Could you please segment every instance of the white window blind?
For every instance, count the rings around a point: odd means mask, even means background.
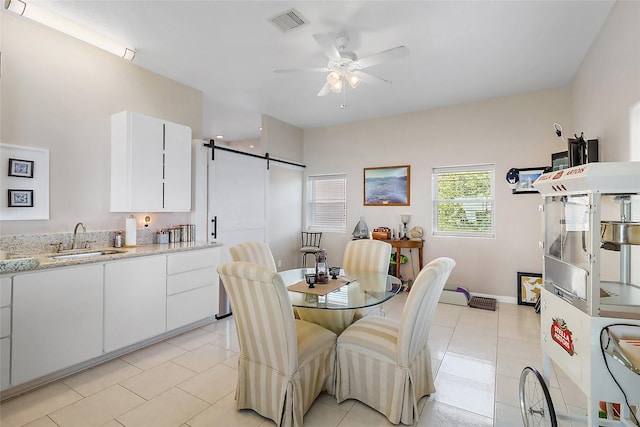
[[[344,232],[346,229],[346,174],[334,174],[332,175],[323,175],[309,176],[307,182],[307,225],[310,230]]]
[[[493,165],[468,166],[435,168],[432,173],[433,221],[433,232],[437,235],[456,235],[488,237],[494,237],[494,188],[495,174]]]

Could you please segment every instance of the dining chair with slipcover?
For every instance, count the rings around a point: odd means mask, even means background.
[[[431,325],[441,292],[455,264],[453,259],[442,257],[431,262],[423,268],[415,279],[399,320],[376,316],[369,316],[359,320],[350,326],[338,337],[337,348],[336,383],[336,398],[339,403],[347,399],[355,399],[373,408],[387,417],[391,423],[412,425],[415,421],[418,413],[417,406],[419,400],[424,396],[435,392],[428,338]]]
[[[268,245],[262,242],[253,241],[255,242],[244,242],[236,245],[230,248],[231,257],[233,261],[243,261],[261,265],[276,273],[277,269],[273,255]]]
[[[389,243],[378,240],[362,239],[349,241],[345,249],[342,268],[347,276],[357,276],[357,272],[372,272],[387,273],[391,254],[392,247]],[[362,309],[331,311],[322,310],[311,308],[296,308],[296,315],[302,319],[319,324],[339,334],[356,320],[370,314],[383,314],[382,305]],[[363,301],[363,305],[367,302]]]
[[[391,256],[392,246],[388,243],[380,240],[366,239],[361,240],[352,240],[346,245],[342,268],[347,272],[353,270],[357,270],[384,273],[388,273]],[[360,309],[355,311],[353,321],[372,314],[384,315],[383,305],[381,305],[365,309]]]
[[[231,262],[220,265],[217,270],[231,302],[240,348],[236,394],[236,409],[253,409],[261,415],[274,421],[277,426],[298,427],[303,425],[303,417],[321,391],[325,390],[334,395],[336,334],[318,325],[294,318],[288,292],[279,274],[260,265],[244,262]]]

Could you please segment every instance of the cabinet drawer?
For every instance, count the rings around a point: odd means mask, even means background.
[[[5,307],[0,309],[0,338],[3,338],[9,336],[11,332],[11,307]]]
[[[204,268],[212,266],[217,266],[218,262],[218,248],[210,248],[212,249],[200,250],[196,250],[167,256],[167,274],[174,274],[181,273],[186,271]]]
[[[9,388],[10,382],[10,342],[11,344],[10,338],[2,338],[0,341],[0,389],[5,390]]]
[[[171,296],[167,298],[167,330],[171,330],[194,322],[205,318],[214,316],[217,312],[218,308],[218,286],[212,285]]]
[[[215,266],[209,267],[177,274],[169,275],[167,278],[167,295],[173,295],[182,292],[191,290],[205,286],[212,285],[216,283],[218,279],[217,271]]]
[[[0,279],[0,307],[7,306],[11,304],[12,290],[11,285],[13,280],[9,277],[4,277]]]

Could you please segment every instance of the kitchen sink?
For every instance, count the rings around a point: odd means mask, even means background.
[[[72,251],[64,252],[48,255],[48,258],[59,260],[68,260],[73,259],[94,257],[107,255],[111,255],[123,253],[126,253],[126,250],[112,249],[104,249],[100,250],[90,250]]]

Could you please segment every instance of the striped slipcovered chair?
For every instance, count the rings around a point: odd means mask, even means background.
[[[336,335],[321,326],[294,318],[287,290],[279,274],[259,265],[243,262],[233,262],[220,265],[218,271],[231,302],[241,351],[238,363],[238,380],[236,392],[236,409],[250,409],[275,422],[277,426],[303,426],[303,417],[321,391],[325,390],[334,395],[335,353]]]
[[[342,267],[346,275],[357,277],[359,272],[375,272],[388,273],[390,257],[392,248],[390,244],[379,240],[363,239],[350,241],[346,246]],[[383,314],[381,305],[373,307],[355,310],[334,310],[330,311],[307,308],[296,308],[296,315],[300,318],[323,326],[339,334],[356,320],[370,314]],[[363,306],[367,301],[362,301]]]
[[[417,404],[421,397],[435,392],[431,363],[431,357],[427,341],[434,313],[441,293],[446,281],[456,262],[449,258],[438,258],[430,263],[421,270],[415,280],[404,307],[400,321],[378,316],[369,316],[358,321],[349,327],[339,336],[337,346],[336,387],[336,398],[338,403],[351,398],[359,400],[383,414],[393,423],[413,424],[417,416]]]
[[[257,242],[247,242],[241,243],[230,248],[230,251],[233,261],[238,261],[249,262],[261,265],[276,273],[277,270],[273,255],[268,245],[264,243],[255,241]]]
[[[384,273],[388,273],[392,247],[389,243],[378,240],[368,239],[362,240],[354,240],[349,242],[346,247],[342,266],[348,276],[350,271],[355,270]],[[356,310],[353,319],[354,321],[366,316],[374,314],[384,315],[383,307],[381,303],[380,305],[374,307]]]

